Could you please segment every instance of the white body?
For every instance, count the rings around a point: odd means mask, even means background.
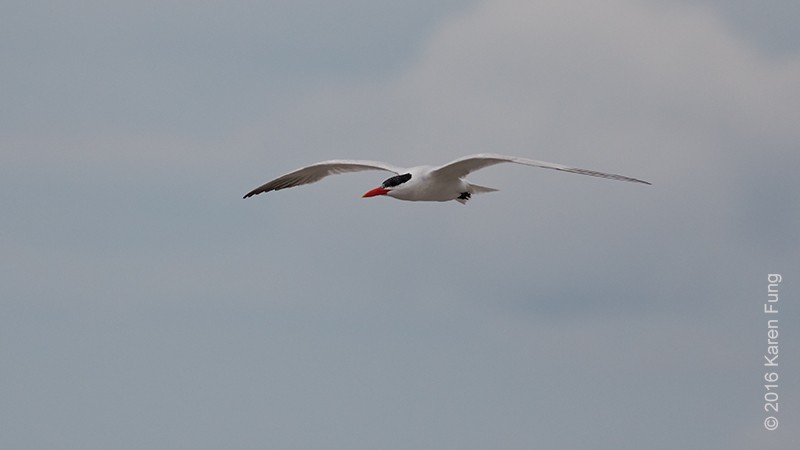
[[[464,192],[468,192],[473,193],[468,182],[462,179],[448,179],[430,175],[433,168],[429,166],[418,166],[407,170],[412,176],[411,180],[396,187],[390,190],[386,195],[397,199],[411,201],[447,201],[455,199]]]

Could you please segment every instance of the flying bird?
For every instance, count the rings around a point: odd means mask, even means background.
[[[454,200],[464,204],[470,199],[473,194],[498,191],[496,189],[477,185],[464,180],[465,176],[476,170],[502,163],[512,163],[622,181],[647,184],[652,184],[639,179],[613,174],[571,167],[524,158],[494,154],[478,154],[460,158],[439,167],[421,166],[406,169],[382,162],[363,160],[333,160],[316,163],[290,172],[252,190],[243,197],[247,198],[262,193],[314,183],[330,175],[370,170],[392,171],[395,175],[387,179],[379,186],[365,193],[362,197],[387,196],[406,201],[447,201]]]

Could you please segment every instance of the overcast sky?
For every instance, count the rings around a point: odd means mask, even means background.
[[[800,313],[797,309],[800,237],[800,38],[798,1],[624,0],[264,1],[11,1],[0,6],[0,367],[0,447],[11,449],[643,449],[790,449],[800,441]],[[510,165],[495,166],[470,175],[469,180],[499,189],[467,203],[414,203],[385,198],[361,199],[386,176],[368,172],[329,178],[318,184],[242,200],[242,194],[272,178],[315,161],[340,158],[378,159],[402,166],[438,164],[479,151],[504,153],[647,179],[652,187]],[[763,429],[768,318],[779,318],[780,345],[778,431]],[[782,273],[778,316],[763,314],[769,273]]]

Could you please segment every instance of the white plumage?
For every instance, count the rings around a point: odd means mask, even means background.
[[[650,184],[649,182],[625,176],[583,169],[518,157],[493,154],[479,154],[460,158],[440,167],[420,166],[407,169],[382,162],[361,160],[334,160],[321,162],[295,170],[256,188],[243,197],[247,198],[261,193],[314,183],[333,174],[371,170],[379,170],[392,172],[396,175],[388,179],[379,187],[367,192],[364,197],[384,195],[407,201],[443,201],[456,200],[463,204],[475,193],[496,191],[496,189],[476,185],[463,180],[467,175],[474,171],[500,163],[512,163],[610,179],[637,183]]]

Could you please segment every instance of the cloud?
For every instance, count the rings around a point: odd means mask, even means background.
[[[752,207],[760,176],[776,165],[791,166],[799,158],[791,148],[797,137],[800,61],[792,56],[781,59],[764,56],[734,33],[711,10],[683,5],[664,5],[622,0],[609,3],[500,1],[481,3],[443,23],[406,70],[380,84],[335,85],[310,94],[307,99],[268,126],[264,139],[287,151],[264,154],[263,164],[285,160],[284,169],[335,156],[380,158],[400,164],[442,163],[463,154],[486,151],[514,154],[641,177],[655,182],[652,188],[607,183],[513,167],[493,168],[472,176],[502,190],[498,194],[477,198],[468,208],[486,208],[498,222],[510,216],[519,226],[499,236],[455,232],[453,240],[469,238],[484,254],[492,254],[491,247],[526,233],[532,224],[545,229],[538,232],[567,234],[588,247],[569,249],[569,241],[539,249],[560,267],[572,266],[579,253],[628,255],[637,245],[649,254],[661,253],[647,242],[655,240],[686,252],[666,252],[660,263],[678,267],[688,258],[708,265],[722,256],[717,250],[732,236],[747,240],[757,238],[737,223],[759,213]],[[795,182],[782,172],[772,181],[772,194],[790,191]],[[461,221],[489,221],[481,211],[481,219],[461,217],[447,224],[453,229],[477,227]],[[619,245],[609,250],[597,233],[586,234],[587,223],[605,227],[602,239]],[[783,196],[781,210],[796,210],[794,201]],[[797,239],[787,226],[779,230],[793,240]],[[769,148],[755,146],[769,141]]]
[[[147,404],[125,400],[132,429],[171,424],[191,435],[318,444],[333,435],[348,449],[391,440],[398,448],[411,439],[456,447],[561,447],[643,448],[658,440],[670,447],[726,448],[740,436],[759,443],[757,431],[738,432],[756,416],[749,354],[759,354],[752,311],[767,271],[797,272],[797,180],[800,59],[795,55],[769,56],[738,35],[710,8],[629,0],[546,2],[499,0],[473,4],[413,38],[416,51],[404,52],[399,63],[349,76],[347,69],[307,63],[315,78],[287,81],[269,65],[291,63],[292,56],[258,64],[230,91],[216,88],[238,67],[237,57],[212,59],[233,64],[209,75],[202,46],[240,20],[230,9],[218,17],[209,3],[178,29],[202,40],[185,42],[157,25],[169,48],[163,53],[138,28],[157,17],[141,11],[119,37],[138,52],[154,52],[164,64],[141,69],[156,83],[163,67],[180,67],[142,101],[141,91],[114,78],[104,84],[115,96],[98,99],[89,82],[61,95],[82,101],[65,127],[46,126],[70,110],[68,102],[2,138],[4,229],[11,238],[3,241],[6,303],[23,320],[13,331],[70,358],[47,358],[34,351],[18,351],[13,380],[35,396],[27,411],[53,411],[52,403],[25,374],[67,373],[67,380],[91,380],[92,366],[104,367],[103,392],[79,392],[64,383],[55,388],[89,410],[78,419],[74,441],[94,417],[108,417],[109,395],[123,385]],[[314,185],[241,201],[244,192],[274,176],[314,161],[341,157],[380,159],[403,165],[443,163],[461,155],[486,151],[512,154],[644,178],[655,183],[648,187],[515,166],[494,166],[469,177],[501,191],[476,197],[468,204],[417,204],[358,197],[383,178],[364,173],[332,178]],[[245,17],[243,34],[231,31],[235,42],[257,42],[277,36],[261,29],[256,15]],[[294,56],[303,60],[358,40],[357,32],[316,48],[314,36]],[[112,111],[120,120],[95,120],[120,98],[136,100]],[[265,437],[254,424],[264,418],[277,426]],[[178,43],[187,43],[193,51],[173,62]],[[210,132],[205,126],[222,116],[234,118]],[[227,429],[196,430],[201,423],[222,423]],[[143,120],[125,126],[126,107]],[[183,10],[177,2],[166,18],[178,20]],[[75,424],[52,412],[45,422]],[[97,322],[126,325],[124,334]],[[165,124],[150,112],[167,111]],[[249,104],[236,111],[231,98]],[[358,437],[341,431],[366,428]],[[208,19],[213,33],[197,26]],[[255,103],[279,98],[263,109]],[[35,97],[46,105],[47,90]],[[271,97],[289,85],[291,93]]]

